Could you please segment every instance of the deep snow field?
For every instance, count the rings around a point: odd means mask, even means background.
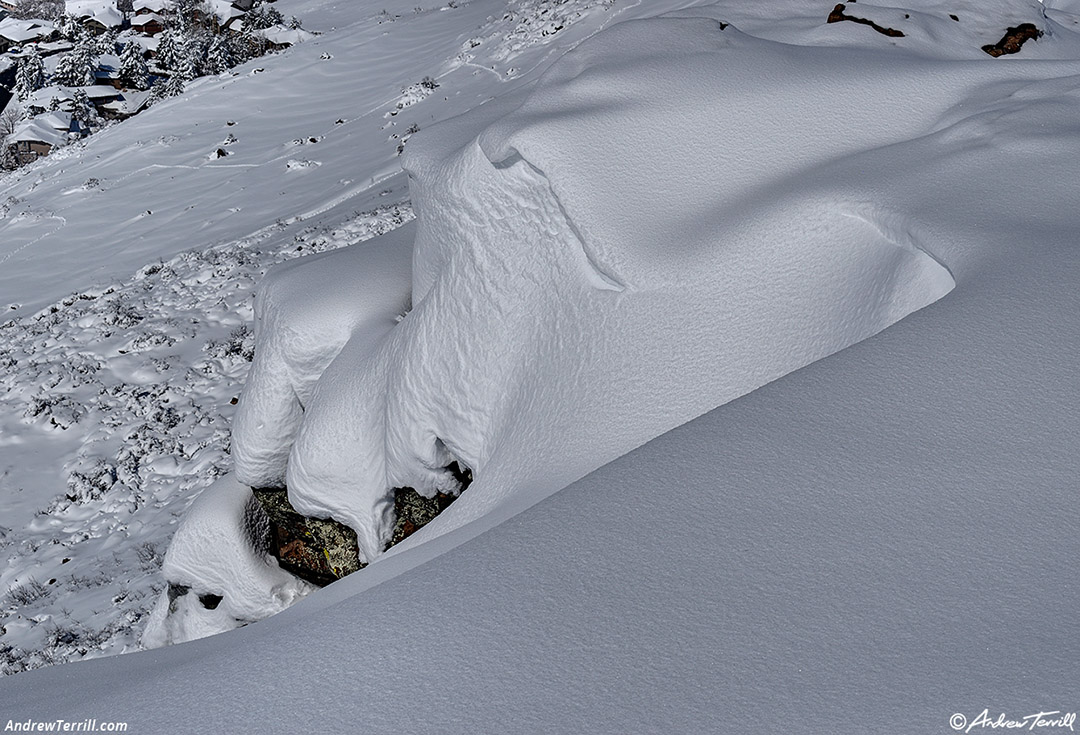
[[[1059,717],[1080,709],[1076,502],[1080,272],[1080,6],[1070,0],[909,0],[901,7],[851,1],[844,12],[874,23],[825,22],[834,4],[600,0],[460,0],[442,5],[278,0],[319,36],[295,48],[191,85],[187,92],[0,180],[0,365],[0,674],[0,720],[124,720],[136,731],[695,732],[983,732],[986,718]],[[370,567],[292,604],[298,587],[243,539],[243,486],[285,483],[296,508],[352,525]],[[476,481],[430,526],[385,554],[389,487],[452,491],[451,459],[471,467]],[[981,49],[1024,22],[1041,31],[1016,54],[993,58]],[[225,598],[216,610],[168,603],[165,580]],[[85,663],[54,665],[221,633],[216,637]]]

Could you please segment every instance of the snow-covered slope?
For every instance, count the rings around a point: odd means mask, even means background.
[[[184,96],[137,116],[3,179],[0,212],[0,302],[10,320],[0,325],[0,547],[4,562],[0,572],[0,674],[134,646],[158,590],[162,553],[192,497],[231,466],[229,423],[251,360],[251,290],[274,262],[360,242],[412,219],[398,151],[407,130],[459,112],[523,81],[529,69],[552,59],[554,39],[587,35],[617,14],[591,2],[487,2],[415,12],[413,3],[366,5],[281,0],[280,9],[327,33],[288,52],[267,57],[222,79],[206,79]],[[418,82],[437,75],[441,97]],[[553,18],[564,28],[552,35],[546,23]]]
[[[238,438],[251,480],[288,476],[309,509],[334,512],[378,535],[334,481],[359,465],[351,453],[324,474],[298,467],[333,443],[386,463],[373,488],[401,479],[436,486],[438,462],[454,453],[478,469],[475,485],[431,526],[371,566],[266,621],[209,641],[13,677],[0,684],[0,704],[14,718],[122,719],[149,730],[254,729],[255,720],[328,730],[509,731],[934,731],[986,710],[1013,717],[1075,708],[1076,598],[1067,581],[1078,543],[1068,484],[1079,468],[1071,447],[1080,400],[1071,375],[1078,355],[1076,216],[1080,66],[1065,10],[1047,15],[1035,3],[940,3],[927,0],[901,10],[860,3],[847,10],[906,31],[899,39],[851,21],[829,24],[802,3],[698,8],[678,19],[626,22],[577,47],[537,85],[411,140],[406,152],[419,212],[418,223],[372,243],[287,267],[262,292],[259,359]],[[332,266],[379,261],[415,233],[411,311],[398,323],[400,300],[319,311],[346,292],[333,288],[365,274]],[[665,435],[566,488],[567,482],[653,434],[865,336],[943,294],[952,293],[875,336],[794,372]],[[1031,21],[1045,34],[1015,58],[991,59],[978,49],[1011,25]],[[329,343],[273,345],[293,311],[281,304],[312,308],[298,337],[326,327]],[[676,7],[645,4],[597,11],[577,31]],[[283,374],[308,410],[302,417],[265,382]],[[259,426],[277,411],[294,417],[277,435]],[[348,434],[373,416],[378,433]],[[332,206],[314,221],[333,222]]]
[[[807,367],[665,435],[452,551],[446,551],[468,528],[388,558],[260,624],[192,644],[16,676],[0,684],[0,701],[9,717],[126,718],[139,731],[196,732],[220,728],[250,733],[265,721],[282,730],[454,732],[749,732],[844,733],[947,732],[954,713],[973,721],[984,709],[1016,719],[1040,712],[1076,711],[1077,596],[1070,579],[1079,552],[1074,499],[1077,346],[1074,325],[1080,267],[1070,213],[1043,220],[1035,239],[1019,221],[998,231],[1027,254],[993,258],[948,297],[866,341]],[[1047,215],[1035,190],[1015,203]]]

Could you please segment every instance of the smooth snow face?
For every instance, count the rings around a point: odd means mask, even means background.
[[[444,530],[471,520],[522,490],[550,492],[686,420],[860,340],[941,297],[953,287],[953,277],[920,240],[918,224],[819,175],[821,167],[845,156],[926,132],[976,75],[969,69],[914,67],[901,76],[874,58],[865,67],[831,50],[800,50],[754,39],[707,18],[631,21],[597,35],[556,63],[520,108],[467,138],[468,119],[425,131],[411,140],[406,159],[418,221],[412,263],[412,311],[391,330],[389,318],[409,295],[401,285],[385,286],[392,243],[294,264],[267,281],[257,305],[257,359],[234,424],[234,454],[238,479],[253,486],[287,483],[294,506],[308,514],[334,517],[356,528],[366,559],[377,557],[389,536],[391,487],[412,486],[425,493],[456,488],[445,466],[455,459],[474,469],[476,484],[442,519]]]

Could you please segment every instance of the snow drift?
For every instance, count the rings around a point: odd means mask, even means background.
[[[391,487],[411,486],[426,494],[457,488],[446,466],[455,460],[473,469],[475,486],[424,534],[427,539],[461,526],[508,502],[542,497],[671,428],[870,335],[944,296],[954,285],[952,273],[977,259],[930,234],[938,227],[875,192],[892,172],[866,163],[894,146],[957,136],[957,101],[988,89],[1028,85],[1049,73],[1046,65],[989,65],[987,60],[939,60],[783,44],[751,37],[713,17],[653,19],[623,23],[584,42],[552,67],[525,98],[493,104],[413,137],[405,163],[418,216],[414,243],[396,236],[286,267],[267,278],[256,303],[258,354],[233,427],[238,480],[256,486],[288,484],[292,503],[303,513],[339,519],[356,529],[366,561],[380,556],[392,522]],[[411,279],[403,256],[412,245]]]
[[[801,2],[716,5],[674,38],[669,19],[604,32],[563,60],[526,98],[504,98],[414,138],[408,162],[420,217],[416,229],[281,270],[262,287],[258,360],[236,435],[253,480],[289,478],[313,511],[371,520],[370,537],[379,540],[378,485],[406,477],[438,485],[440,462],[457,453],[477,464],[478,481],[435,523],[370,566],[267,621],[210,641],[10,678],[0,699],[12,716],[129,717],[150,730],[252,729],[252,713],[286,727],[349,731],[407,726],[417,732],[711,731],[878,732],[945,730],[953,718],[1072,709],[1077,685],[1076,591],[1068,584],[1079,549],[1075,525],[1077,360],[1080,71],[1076,51],[1067,5],[927,1],[904,10],[860,2],[848,10],[905,31],[899,39],[855,23],[827,24]],[[219,610],[271,610],[274,581],[234,593],[197,586],[266,562],[240,544],[243,486],[230,478],[202,495],[166,564],[201,594],[225,593]],[[729,363],[760,379],[898,315],[956,279],[950,295],[881,332],[673,430],[555,493],[573,475],[691,409],[753,385]],[[165,624],[174,640],[238,622],[192,604]],[[980,48],[1024,21],[1045,33],[1015,56],[991,59]],[[611,86],[599,48],[654,76],[654,86]],[[338,443],[340,463],[310,449],[320,436]],[[660,42],[696,76],[664,68]],[[332,481],[346,471],[358,478],[354,496]],[[194,531],[235,556],[201,548]]]
[[[916,224],[845,191],[829,191],[811,172],[827,160],[923,132],[955,98],[955,85],[945,86],[886,134],[879,121],[896,119],[925,86],[925,69],[916,69],[899,81],[881,64],[808,107],[804,92],[812,78],[834,77],[851,62],[831,53],[782,51],[710,20],[676,19],[624,23],[587,41],[554,66],[519,108],[462,143],[457,132],[477,127],[459,120],[447,134],[434,127],[411,140],[405,164],[418,217],[410,291],[387,277],[385,246],[338,254],[270,276],[257,303],[257,358],[233,428],[237,476],[253,486],[288,484],[293,505],[306,514],[335,517],[357,529],[363,556],[372,561],[388,541],[391,487],[410,486],[427,495],[456,487],[446,467],[454,459],[471,468],[479,484],[457,515],[482,513],[543,466],[555,488],[682,422],[874,333],[947,293],[953,279],[918,240]],[[413,309],[392,329],[371,329],[371,320],[385,325],[410,297]],[[891,79],[884,103],[867,104],[868,91]],[[494,462],[510,471],[495,485],[484,483]],[[781,81],[779,93],[760,90],[760,75]],[[834,134],[845,121],[857,133]],[[752,85],[736,71],[754,69]],[[354,298],[351,307],[341,309],[342,293]],[[311,296],[316,281],[327,296]]]

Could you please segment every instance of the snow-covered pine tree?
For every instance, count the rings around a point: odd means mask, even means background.
[[[75,89],[73,93],[71,110],[72,118],[78,121],[81,127],[84,132],[89,132],[90,128],[96,124],[98,120],[96,110],[90,101],[86,92],[82,89]]]
[[[20,101],[24,100],[31,94],[46,85],[44,65],[36,45],[33,45],[19,63],[14,90]]]
[[[53,81],[58,84],[73,87],[94,85],[95,80],[96,62],[93,39],[87,36],[83,36],[76,43],[74,49],[60,57],[55,71],[53,75]]]
[[[183,81],[190,81],[199,76],[205,62],[209,41],[202,33],[189,33],[181,35],[177,53],[173,76],[178,77]]]
[[[61,37],[70,41],[75,42],[87,35],[87,31],[75,16],[69,13],[64,13],[58,19],[55,26]]]
[[[125,45],[120,57],[120,76],[123,83],[132,88],[139,90],[146,90],[149,85],[149,72],[142,46],[133,40],[129,40]]]
[[[184,90],[184,81],[176,76],[172,76],[165,82],[163,91],[165,97],[171,97],[180,95]]]
[[[231,41],[227,35],[215,35],[212,40],[207,51],[203,70],[205,74],[215,75],[223,73],[235,65],[235,52]]]
[[[175,69],[177,61],[179,46],[176,32],[170,28],[166,28],[160,35],[156,55],[159,65],[165,69]]]
[[[281,13],[274,8],[263,5],[255,7],[245,15],[244,20],[245,28],[256,30],[268,28],[275,25],[283,23],[284,19]]]
[[[106,31],[95,37],[94,49],[97,56],[116,53],[116,45],[117,35],[115,30],[107,29]]]

